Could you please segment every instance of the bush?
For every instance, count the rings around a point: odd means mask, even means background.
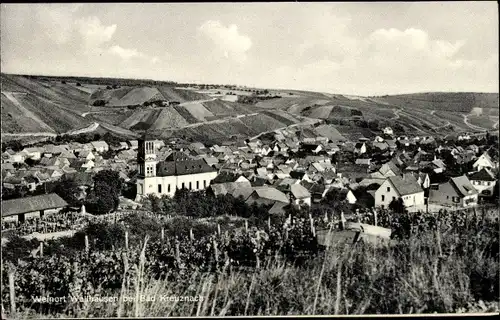
[[[92,104],[92,106],[96,106],[99,107],[104,106],[106,105],[106,101],[105,100],[97,99],[99,100],[95,100]]]

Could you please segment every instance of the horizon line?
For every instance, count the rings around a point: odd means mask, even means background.
[[[110,79],[125,80],[148,81],[161,82],[179,84],[199,85],[220,86],[233,86],[257,89],[283,90],[290,91],[301,91],[315,93],[352,96],[369,98],[372,97],[395,96],[401,95],[422,94],[445,93],[470,93],[493,94],[500,94],[500,92],[482,91],[416,91],[400,93],[390,93],[378,94],[364,95],[345,93],[334,93],[321,90],[314,91],[309,89],[283,88],[260,87],[256,86],[251,86],[239,84],[225,84],[207,83],[185,82],[181,82],[173,80],[160,80],[147,78],[119,77],[94,76],[76,75],[57,75],[35,74],[0,72],[0,74],[3,74],[15,76],[48,77],[57,78],[76,78],[101,79],[112,80]]]

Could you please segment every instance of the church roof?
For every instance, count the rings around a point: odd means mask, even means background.
[[[216,172],[216,169],[210,166],[202,159],[197,160],[193,160],[189,159],[189,160],[166,161],[162,161],[157,164],[157,176],[171,176],[175,175],[177,176],[181,175],[196,174],[210,172]]]

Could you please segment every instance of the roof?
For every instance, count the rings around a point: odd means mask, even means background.
[[[397,167],[395,163],[392,160],[388,162],[383,164],[379,171],[381,173],[384,175],[390,170],[391,170],[397,175],[401,173],[400,169]]]
[[[457,177],[450,178],[450,182],[457,192],[463,196],[472,195],[479,193],[477,191],[473,186],[468,178],[465,175]]]
[[[290,190],[293,195],[296,199],[302,199],[311,197],[311,195],[309,191],[303,186],[299,184],[293,184],[290,186]]]
[[[15,170],[15,168],[12,163],[2,163],[1,166],[2,169],[5,170]]]
[[[468,180],[483,181],[494,181],[496,180],[495,177],[492,172],[485,168],[483,168],[483,169],[470,175]]]
[[[414,177],[410,178],[404,180],[402,177],[398,176],[392,176],[388,178],[388,179],[394,187],[399,194],[401,196],[418,193],[423,191],[421,187],[418,183]]]
[[[162,161],[157,164],[157,176],[171,176],[175,175],[177,176],[181,175],[196,174],[210,172],[216,172],[217,170],[207,164],[202,158],[198,160],[169,161]]]
[[[260,187],[254,189],[254,193],[258,195],[259,198],[267,199],[286,203],[289,203],[289,200],[287,196],[282,192],[274,188],[266,187]]]
[[[284,214],[286,209],[286,208],[289,204],[281,202],[275,202],[273,206],[269,209],[269,214]]]
[[[250,182],[225,182],[227,183],[211,184],[210,187],[216,196],[217,195],[222,194],[220,195],[230,194],[232,195],[237,189],[251,188],[251,186]]]
[[[55,193],[50,193],[52,194],[47,194],[30,197],[27,197],[3,201],[1,202],[2,212],[2,217],[10,216],[18,214],[33,212],[43,210],[53,209],[65,207],[69,204]]]

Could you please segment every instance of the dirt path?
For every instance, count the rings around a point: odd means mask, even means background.
[[[402,109],[396,109],[398,110],[393,110],[395,116],[390,119],[391,120],[395,120],[400,118],[399,112],[400,113]]]
[[[487,131],[487,129],[474,125],[468,122],[468,116],[470,115],[464,114],[463,115],[463,120],[466,125],[470,128],[474,130],[481,131]]]
[[[37,122],[42,128],[46,129],[48,133],[54,133],[54,130],[44,122],[35,114],[26,108],[15,98],[14,94],[26,95],[26,93],[18,93],[2,91],[1,93],[23,112],[27,118],[30,118]],[[43,132],[38,132],[38,134],[42,133]]]
[[[99,123],[95,122],[90,125],[84,128],[70,131],[67,132],[66,135],[76,135],[80,134],[89,133],[94,131],[99,127]]]

